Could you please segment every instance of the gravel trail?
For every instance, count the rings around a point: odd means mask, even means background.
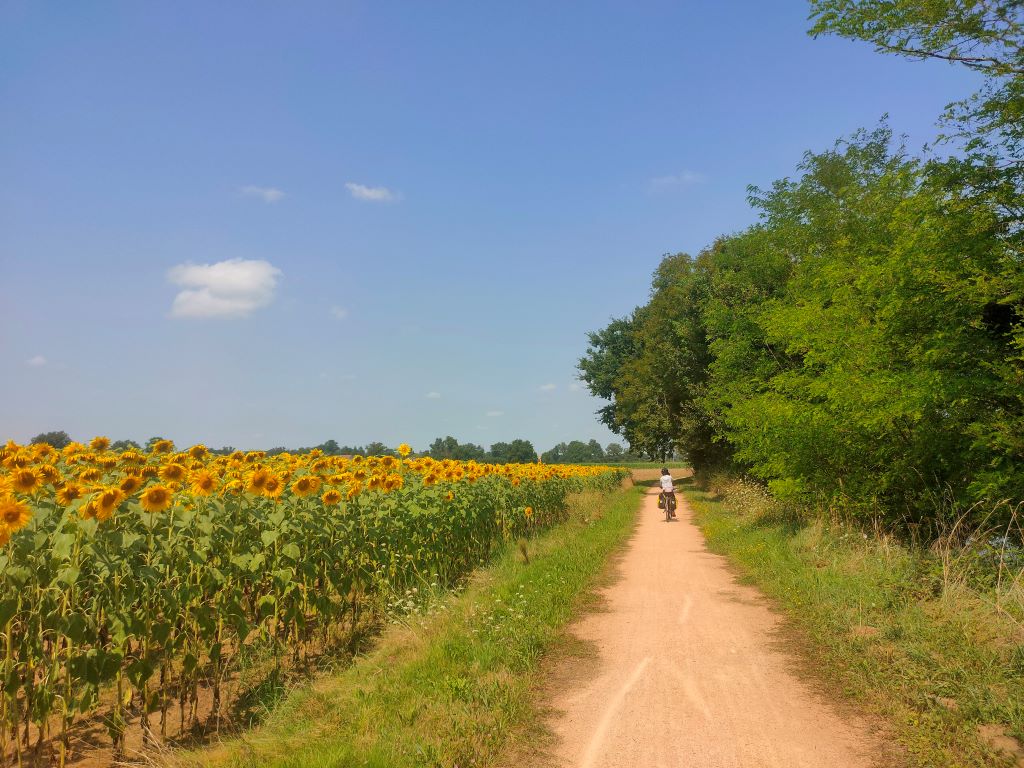
[[[657,493],[653,488],[644,500],[641,521],[623,557],[616,582],[602,592],[604,609],[586,616],[573,627],[574,634],[596,647],[598,657],[593,669],[567,676],[550,700],[558,714],[550,725],[558,737],[556,756],[561,765],[582,768],[867,768],[880,765],[885,748],[865,721],[830,702],[798,675],[800,661],[788,649],[778,616],[770,610],[760,592],[737,582],[723,558],[709,553],[680,495],[679,520],[667,523],[657,505]]]

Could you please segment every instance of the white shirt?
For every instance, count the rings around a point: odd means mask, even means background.
[[[660,482],[662,491],[667,493],[674,492],[674,487],[672,477],[669,475],[662,475],[660,478]]]

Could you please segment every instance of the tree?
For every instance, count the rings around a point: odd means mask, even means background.
[[[41,433],[32,438],[30,444],[48,444],[57,449],[61,450],[72,442],[71,438],[64,430]]]
[[[482,461],[486,458],[486,452],[481,446],[470,443],[460,444],[452,435],[444,438],[438,438],[432,442],[428,451],[428,455],[436,459],[451,459],[465,461],[473,460]]]
[[[613,463],[625,461],[625,452],[619,443],[612,442],[608,444],[605,450],[605,454],[606,460]]]
[[[537,454],[531,442],[523,439],[517,439],[509,443],[501,442],[493,444],[488,453],[488,459],[496,463],[531,463],[537,461]]]
[[[378,456],[395,455],[395,451],[384,444],[380,442],[369,442],[365,447],[365,455],[370,456]]]
[[[812,36],[831,34],[871,43],[880,51],[920,60],[936,59],[968,68],[984,76],[984,84],[975,95],[949,106],[943,122],[954,130],[952,135],[966,140],[967,150],[977,153],[978,170],[996,171],[999,176],[1012,178],[1019,192],[1024,170],[1020,165],[1024,159],[1024,5],[1018,0],[811,0]]]
[[[116,451],[125,451],[130,449],[139,451],[143,447],[134,440],[126,439],[111,442],[110,449]]]
[[[595,396],[612,399],[612,404],[601,411],[603,421],[615,432],[626,438],[631,449],[651,458],[663,461],[681,449],[697,469],[725,462],[730,451],[726,443],[715,440],[713,415],[707,412],[701,399],[707,380],[710,356],[702,312],[707,290],[706,275],[686,253],[665,257],[653,276],[651,300],[635,311],[630,321],[614,320],[606,329],[589,335],[590,345],[584,358],[579,361],[581,376]]]
[[[342,453],[341,448],[335,439],[329,439],[317,447],[326,455],[338,455]]]

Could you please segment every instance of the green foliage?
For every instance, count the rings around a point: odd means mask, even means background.
[[[723,460],[729,449],[714,441],[711,416],[699,401],[706,382],[709,352],[701,310],[706,292],[706,276],[698,272],[692,259],[684,253],[665,258],[654,275],[650,303],[636,310],[630,320],[615,320],[604,330],[589,335],[590,346],[579,364],[580,376],[594,394],[614,402],[599,412],[605,425],[628,440],[631,451],[654,460],[664,460],[680,451],[696,468]]]
[[[224,742],[214,750],[187,755],[178,762],[184,766],[261,766],[313,768],[494,765],[510,754],[535,753],[545,714],[535,695],[543,679],[542,657],[557,647],[559,638],[581,608],[611,555],[629,538],[642,494],[636,487],[604,494],[588,493],[570,497],[570,521],[529,542],[530,559],[525,564],[516,547],[505,547],[483,578],[470,580],[464,591],[437,602],[384,635],[374,649],[343,670],[292,690],[259,731]]]
[[[62,449],[72,442],[71,438],[64,430],[41,433],[32,438],[30,444],[38,444],[45,443],[50,445],[59,450]]]
[[[959,137],[967,140],[968,148],[982,153],[999,155],[1020,161],[1024,156],[1024,4],[1017,0],[829,0],[811,0],[812,35],[833,34],[874,43],[877,50],[918,59],[939,59],[969,68],[984,75],[984,85],[975,95],[949,106],[945,119]],[[1019,182],[1021,168],[1005,167],[1015,173]]]
[[[140,451],[142,450],[142,446],[134,440],[128,439],[123,439],[112,442],[110,446],[110,450],[117,451],[125,451],[131,449]]]
[[[437,438],[432,442],[427,454],[434,459],[453,459],[466,461],[471,460],[483,461],[486,456],[486,452],[482,446],[469,443],[463,444],[450,435],[444,438]]]
[[[488,460],[497,463],[532,463],[537,461],[537,452],[530,441],[522,439],[515,439],[509,443],[499,442],[492,445],[488,453]]]
[[[589,337],[590,347],[578,367],[593,394],[613,401],[600,412],[603,422],[652,459],[675,445],[698,471],[731,464],[765,481],[778,495],[875,518],[932,526],[955,505],[938,503],[948,497],[961,504],[1024,499],[1024,12],[1020,0],[812,0],[813,34],[837,34],[874,43],[879,49],[922,59],[946,59],[982,72],[987,83],[979,94],[952,107],[945,120],[956,127],[962,155],[945,159],[916,160],[893,142],[887,127],[859,133],[828,151],[804,156],[796,178],[777,181],[767,190],[751,189],[750,200],[761,216],[758,225],[718,240],[695,259],[682,255],[666,257],[655,275],[649,303]]]
[[[570,464],[603,463],[606,458],[604,450],[597,441],[593,439],[586,443],[576,440],[561,443],[541,455],[541,461],[547,464]]]

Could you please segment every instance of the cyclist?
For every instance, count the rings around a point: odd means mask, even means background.
[[[674,484],[668,468],[662,468],[660,480],[661,490],[661,501],[671,518],[675,518],[676,501]]]

